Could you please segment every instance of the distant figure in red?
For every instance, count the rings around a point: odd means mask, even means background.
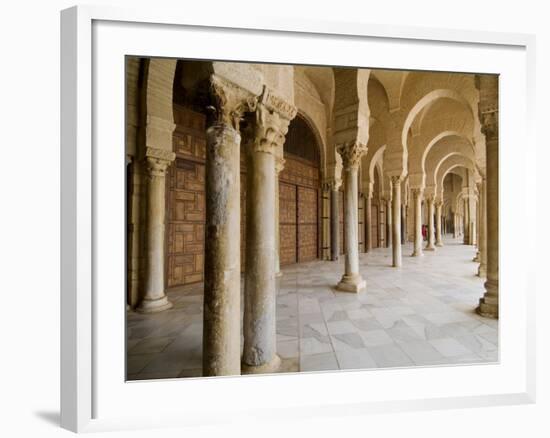
[[[422,232],[423,240],[427,240],[427,225],[423,224],[422,227]]]

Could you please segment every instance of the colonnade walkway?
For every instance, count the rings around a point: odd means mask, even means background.
[[[279,372],[289,372],[444,365],[492,362],[498,361],[498,320],[481,317],[474,311],[484,292],[483,279],[475,276],[479,264],[472,262],[476,248],[462,244],[462,240],[446,236],[443,245],[434,252],[426,251],[424,257],[411,257],[412,244],[403,245],[403,266],[398,269],[391,267],[391,248],[374,249],[370,254],[360,254],[360,271],[367,284],[366,290],[359,293],[340,292],[335,290],[344,270],[343,262],[319,261],[284,267],[277,298],[277,352],[283,360]],[[127,380],[185,377],[200,377],[202,372],[202,283],[170,292],[169,297],[174,304],[173,309],[153,314],[128,313],[127,366]]]

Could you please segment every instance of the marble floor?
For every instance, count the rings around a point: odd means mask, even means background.
[[[403,246],[403,268],[391,268],[391,249],[376,249],[370,254],[360,254],[360,270],[367,283],[366,291],[357,294],[335,291],[333,287],[343,274],[343,258],[338,262],[315,261],[283,268],[277,300],[277,351],[282,360],[281,372],[312,371],[467,364],[498,361],[498,321],[481,317],[473,311],[483,293],[483,280],[475,275],[478,264],[471,261],[476,249],[447,237],[444,246],[419,258],[410,257],[413,247],[409,244]],[[143,315],[129,311],[127,315],[127,379],[132,380],[201,376],[202,336],[202,285],[192,285],[168,292],[174,305],[172,309],[157,314]]]

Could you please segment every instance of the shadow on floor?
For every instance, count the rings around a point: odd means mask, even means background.
[[[56,411],[37,411],[39,412],[35,412],[36,417],[40,418],[41,419],[45,422],[55,426],[60,426],[60,413]]]

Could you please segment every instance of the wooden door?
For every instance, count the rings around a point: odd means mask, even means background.
[[[204,281],[204,244],[205,222],[205,147],[206,143],[205,130],[205,116],[184,107],[174,104],[174,121],[176,125],[173,135],[173,149],[176,154],[176,159],[169,169],[167,181],[166,249],[166,287],[170,287]]]
[[[203,281],[204,263],[204,235],[205,213],[205,169],[203,164],[177,158],[169,173],[167,245],[167,286],[169,287]]]
[[[302,262],[315,260],[318,256],[318,223],[317,219],[318,213],[318,191],[312,188],[297,186],[297,222],[298,226],[297,233],[297,240],[298,262]]]
[[[280,237],[280,265],[295,263],[297,262],[297,205],[296,186],[292,184],[288,184],[283,182],[279,182],[279,215]]]

